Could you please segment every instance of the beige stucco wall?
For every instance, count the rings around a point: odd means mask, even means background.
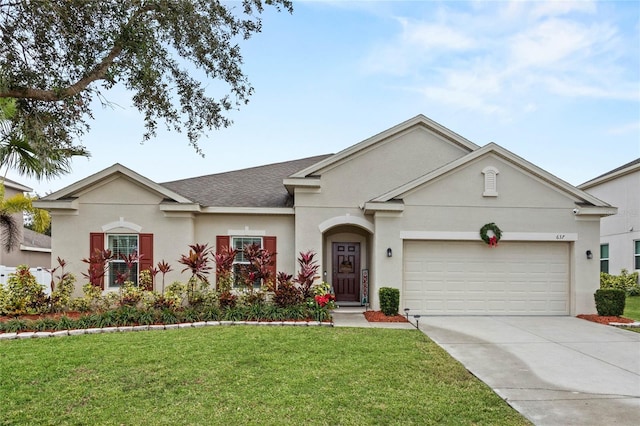
[[[357,158],[361,165],[346,164],[341,168],[350,170],[343,173],[339,167],[328,171],[330,178],[321,177],[321,188],[317,190],[302,189],[296,192],[296,248],[304,250],[310,249],[320,252],[324,249],[321,267],[331,277],[331,244],[337,237],[354,240],[359,229],[370,237],[361,237],[367,248],[366,256],[362,256],[370,272],[370,299],[373,310],[379,308],[378,289],[383,286],[402,289],[403,273],[403,233],[410,231],[449,232],[468,233],[479,240],[479,229],[488,222],[495,222],[507,234],[530,234],[526,238],[539,238],[542,233],[548,238],[569,234],[578,236],[571,244],[570,267],[571,314],[594,312],[593,294],[597,288],[599,264],[596,259],[586,260],[585,250],[598,251],[598,218],[578,217],[573,212],[577,199],[547,182],[494,154],[487,154],[401,196],[405,209],[400,213],[385,211],[365,215],[362,209],[352,201],[350,206],[342,194],[346,189],[339,176],[355,175],[352,169],[371,170],[379,158],[373,154],[371,164],[366,164],[364,156]],[[497,197],[483,197],[485,186],[482,170],[490,166],[498,169]],[[331,231],[329,225],[339,227],[351,226],[354,232],[325,238]],[[421,163],[417,156],[412,163],[407,158],[400,168],[412,168],[410,164]],[[387,248],[392,248],[393,257],[386,257]],[[380,195],[371,193],[370,198]],[[360,197],[359,202],[367,201]]]
[[[277,271],[292,274],[296,272],[295,260],[296,256],[294,242],[294,215],[255,215],[239,214],[235,215],[227,214],[203,214],[196,217],[195,224],[195,241],[199,243],[208,243],[210,247],[215,248],[216,236],[220,235],[233,237],[244,236],[261,237],[274,235],[277,239],[277,248],[276,265]]]
[[[376,234],[374,248],[376,267],[376,273],[371,280],[375,287],[386,286],[402,289],[403,259],[403,239],[400,233],[410,231],[423,231],[469,233],[479,239],[479,230],[486,223],[495,222],[503,232],[503,238],[507,238],[509,234],[553,234],[547,238],[577,233],[577,240],[571,244],[571,290],[574,303],[570,308],[571,314],[588,313],[594,312],[593,294],[598,287],[598,260],[586,258],[586,249],[596,253],[598,249],[598,218],[584,219],[574,214],[575,202],[564,193],[515,167],[496,156],[490,155],[412,191],[404,197],[404,212],[399,214],[389,213],[377,213],[375,219]],[[484,177],[481,172],[486,166],[495,166],[498,171],[498,197],[483,197]],[[395,255],[391,258],[385,258],[385,246],[391,247]],[[514,240],[524,240],[540,236],[525,236]],[[372,297],[376,300],[377,295],[372,292]]]
[[[24,264],[33,267],[40,267],[48,269],[51,267],[51,253],[46,251],[36,251],[18,248],[17,248],[10,252],[7,252],[3,250],[2,257],[0,264],[4,266],[15,267]]]
[[[617,214],[602,218],[600,232],[602,244],[609,244],[609,272],[613,274],[619,274],[622,269],[626,269],[631,272],[635,271],[634,250],[635,240],[640,240],[640,170],[603,183],[587,189],[590,194],[618,208]],[[600,256],[599,251],[595,254]]]
[[[139,233],[150,233],[154,234],[154,264],[163,259],[172,265],[174,270],[166,276],[166,283],[182,279],[178,262],[179,253],[187,253],[189,244],[194,242],[194,216],[190,213],[165,213],[158,209],[163,197],[124,177],[120,176],[103,184],[93,187],[78,197],[78,210],[53,210],[52,243],[52,258],[60,257],[67,262],[66,270],[77,277],[76,295],[80,295],[82,286],[86,281],[81,274],[87,270],[87,265],[81,261],[89,256],[89,235],[93,232],[122,233]],[[118,226],[121,221],[125,226]]]
[[[237,214],[239,215],[161,211],[160,206],[164,197],[119,174],[119,176],[95,186],[77,196],[78,210],[53,210],[54,219],[52,251],[54,256],[59,256],[68,262],[66,269],[77,277],[76,295],[80,295],[82,286],[86,281],[81,274],[87,270],[87,266],[81,259],[89,257],[89,236],[91,232],[122,233],[149,233],[154,234],[154,266],[163,259],[174,268],[165,278],[166,286],[174,281],[187,281],[189,272],[180,272],[185,267],[177,261],[181,255],[188,253],[190,243],[208,244],[215,251],[216,235],[235,236],[277,236],[277,270],[295,274],[294,219],[292,214],[259,215]],[[157,276],[156,285],[160,285],[161,276]],[[211,272],[211,282],[215,281],[215,274]]]
[[[349,157],[347,163],[339,163],[319,172],[322,183],[322,191],[314,197],[307,200],[310,204],[296,198],[296,206],[300,205],[356,207],[371,199],[423,175],[441,166],[465,155],[468,151],[420,127],[414,127],[406,131],[371,146],[356,155]]]

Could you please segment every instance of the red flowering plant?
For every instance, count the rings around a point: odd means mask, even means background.
[[[331,311],[336,308],[335,300],[335,296],[332,292],[330,284],[324,282],[313,287],[313,297],[306,300],[313,313],[314,318],[318,321],[325,321],[331,318]]]

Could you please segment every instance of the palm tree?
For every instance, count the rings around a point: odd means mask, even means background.
[[[21,224],[16,215],[26,212],[31,214],[33,222],[33,229],[37,232],[44,232],[50,223],[50,217],[47,211],[35,208],[32,202],[35,198],[21,193],[5,199],[5,178],[9,169],[14,169],[22,175],[38,179],[49,178],[70,172],[70,160],[72,156],[88,156],[87,152],[79,148],[42,148],[36,151],[11,120],[15,113],[15,99],[0,98],[0,168],[5,167],[5,172],[0,179],[0,239],[5,251],[11,251],[19,244],[21,233]]]
[[[47,211],[35,208],[31,202],[36,198],[20,193],[16,194],[6,199],[4,182],[0,182],[0,235],[3,248],[7,251],[11,251],[19,245],[21,234],[21,224],[16,215],[25,212],[31,213],[33,223],[33,229],[37,232],[44,232],[50,224],[50,217]]]
[[[0,98],[0,167],[6,167],[4,177],[9,169],[14,169],[20,174],[27,177],[33,177],[39,180],[47,179],[71,172],[70,161],[73,156],[81,156],[88,157],[89,153],[83,147],[57,148],[49,147],[45,144],[40,144],[37,150],[20,130],[19,124],[12,122],[15,112],[15,99]]]

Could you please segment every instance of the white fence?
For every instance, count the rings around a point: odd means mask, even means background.
[[[45,294],[50,294],[51,273],[42,267],[36,268],[30,268],[30,272],[35,277],[37,282],[43,286]],[[13,267],[7,267],[0,264],[0,283],[4,285],[9,278],[10,274],[15,272],[17,268]]]

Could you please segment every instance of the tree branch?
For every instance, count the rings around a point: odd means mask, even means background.
[[[114,60],[119,56],[122,51],[122,47],[117,43],[105,58],[84,77],[75,83],[65,88],[53,90],[46,90],[21,87],[0,91],[0,98],[26,98],[43,101],[59,101],[65,98],[76,95],[86,89],[88,85],[95,81],[104,79],[108,69],[112,65]]]
[[[84,77],[75,83],[65,88],[53,89],[48,90],[25,87],[17,87],[10,89],[0,90],[0,98],[25,98],[43,101],[52,102],[59,101],[68,97],[72,97],[83,91],[92,83],[98,80],[104,79],[107,73],[108,69],[122,52],[123,48],[121,42],[116,39],[115,43],[107,56],[98,64]],[[156,9],[154,5],[148,4],[135,11],[130,17],[128,21],[122,28],[127,28],[132,22],[136,22],[140,16],[150,11]]]

